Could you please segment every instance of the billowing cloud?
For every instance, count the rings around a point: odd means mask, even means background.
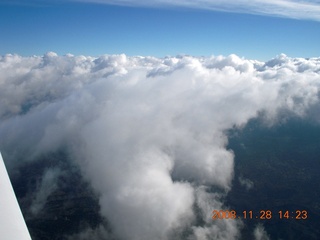
[[[174,0],[170,1],[166,0],[157,0],[153,1],[141,0],[134,1],[126,0],[76,0],[78,1],[96,3],[118,5],[130,6],[167,7],[180,7],[220,11],[244,13],[263,15],[277,16],[290,18],[320,20],[320,8],[319,1],[311,0],[306,1],[292,0],[251,0],[253,1],[240,0],[236,1],[232,0],[183,0]]]
[[[62,147],[67,148],[71,158],[81,169],[84,176],[99,194],[101,213],[109,222],[114,235],[121,239],[185,239],[186,234],[189,239],[238,239],[242,223],[237,220],[212,220],[211,212],[215,209],[225,209],[222,198],[231,188],[234,165],[234,153],[226,148],[228,141],[226,130],[235,127],[242,127],[251,119],[261,115],[268,124],[276,123],[278,118],[284,114],[292,114],[303,117],[319,102],[320,59],[290,58],[283,54],[267,62],[242,59],[235,55],[198,58],[189,56],[169,57],[161,59],[152,57],[128,57],[124,55],[107,55],[96,58],[70,55],[58,56],[53,52],[43,56],[23,57],[9,54],[0,58],[0,147],[14,169],[17,159],[32,161],[41,153],[52,152]],[[55,169],[46,172],[34,198],[35,213],[42,207],[50,191],[46,186],[55,186]],[[100,238],[107,233],[102,227],[95,231],[87,230],[77,236],[87,236],[91,234]]]

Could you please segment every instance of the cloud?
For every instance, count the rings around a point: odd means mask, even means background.
[[[69,240],[86,240],[90,239],[97,240],[106,240],[104,239],[112,240],[116,240],[113,235],[108,232],[104,226],[100,225],[95,229],[88,228],[83,230],[82,232],[78,233],[72,235],[67,238]]]
[[[228,141],[226,130],[243,126],[251,119],[261,115],[270,124],[274,124],[283,113],[305,117],[319,102],[319,86],[320,62],[318,58],[307,59],[287,57],[284,53],[265,63],[241,58],[235,55],[203,58],[184,56],[162,58],[146,57],[128,57],[124,55],[106,55],[98,57],[75,56],[71,55],[59,56],[53,52],[43,56],[23,57],[15,55],[5,55],[0,58],[0,93],[3,97],[0,101],[0,148],[14,169],[18,161],[35,161],[40,154],[53,152],[62,147],[67,148],[71,158],[81,169],[83,175],[99,194],[101,213],[108,221],[115,236],[121,239],[182,239],[186,236],[191,239],[235,239],[239,237],[242,224],[239,220],[211,221],[211,210],[224,208],[223,197],[231,189],[234,167],[234,153],[226,148]],[[46,185],[54,186],[57,176],[48,170],[34,197],[35,203],[42,205],[48,195]],[[105,231],[101,229],[93,232],[89,229],[78,236],[92,234],[101,238]]]
[[[57,168],[49,168],[44,174],[41,181],[38,185],[34,199],[30,207],[31,213],[37,215],[42,209],[51,193],[57,189],[56,181],[61,173],[61,170]]]
[[[174,0],[170,1],[166,0],[155,0],[151,1],[143,0],[134,0],[136,1],[128,0],[67,0],[70,2],[78,2],[93,3],[113,5],[135,7],[166,8],[177,8],[201,9],[215,11],[241,13],[279,17],[297,19],[304,19],[320,21],[320,5],[318,0],[307,0],[303,1],[299,0],[254,0],[250,1],[244,0],[236,0],[238,1],[230,0]],[[33,0],[26,3],[20,0],[16,0],[12,1],[3,1],[7,4],[22,4],[48,5],[64,2],[61,0],[56,1],[48,0],[43,1],[37,0]]]
[[[270,239],[268,235],[263,226],[259,224],[259,226],[258,224],[254,230],[254,233],[253,233],[255,240],[268,240]]]
[[[135,1],[125,0],[78,0],[83,2],[107,4],[127,6],[138,7],[144,6],[151,7],[181,7],[219,11],[243,13],[274,16],[299,19],[309,19],[319,21],[320,19],[320,6],[318,1],[312,0],[305,1],[293,0],[273,0],[269,1],[263,0],[255,0],[251,1],[241,0],[237,1],[229,0],[221,1],[223,0],[197,0],[193,1],[189,0],[175,0],[171,1],[165,0],[157,0],[153,1],[139,0]]]
[[[242,186],[247,190],[249,190],[253,188],[254,187],[254,183],[250,180],[246,178],[240,176],[238,179],[240,183],[241,187]]]

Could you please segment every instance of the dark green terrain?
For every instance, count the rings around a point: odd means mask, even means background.
[[[245,225],[242,232],[243,239],[253,239],[252,233],[255,226],[259,223],[263,224],[271,239],[298,240],[315,240],[320,239],[320,177],[319,173],[320,167],[320,124],[313,121],[307,121],[296,118],[292,118],[283,123],[279,123],[271,127],[267,126],[257,119],[250,121],[242,130],[234,129],[229,132],[229,143],[228,148],[233,150],[235,154],[235,175],[232,189],[227,197],[227,205],[239,213],[252,210],[253,212],[253,219],[244,219]],[[272,211],[272,219],[259,220],[255,219],[261,210],[268,210]],[[249,179],[254,185],[251,189],[247,189],[240,184],[239,177],[243,179]],[[294,219],[297,215],[295,210],[305,210],[308,212],[307,219]],[[279,219],[279,210],[286,211],[287,209],[290,213],[289,219]]]
[[[44,155],[35,161],[24,163],[12,179],[12,183],[27,223],[31,236],[33,240],[63,240],[73,234],[81,232],[88,228],[94,229],[100,225],[103,221],[99,213],[100,209],[97,196],[89,185],[82,177],[79,169],[74,166],[63,150],[58,152]],[[51,184],[56,183],[56,188],[51,192],[46,200],[44,205],[37,214],[31,212],[30,207],[35,198],[35,193],[38,189],[46,170],[55,168],[62,170]]]

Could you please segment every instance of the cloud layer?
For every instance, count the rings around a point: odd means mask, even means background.
[[[126,0],[79,0],[77,1],[95,3],[130,6],[165,7],[180,7],[220,11],[244,13],[263,15],[277,16],[289,18],[304,19],[310,19],[318,21],[320,20],[320,6],[318,1],[312,0],[305,1],[293,0],[273,0],[269,1],[263,0],[254,0],[250,1],[242,0],[237,1],[231,0],[227,0],[223,1],[219,0],[175,0],[171,1],[163,0],[157,0],[153,1],[141,0],[134,1]]]
[[[193,9],[199,9],[228,12],[253,14],[298,19],[304,19],[320,21],[320,3],[316,0],[307,0],[303,1],[297,0],[254,0],[250,1],[244,0],[201,0],[174,0],[170,1],[166,0],[155,0],[151,1],[143,0],[134,0],[136,1],[128,0],[67,0],[71,2],[78,2],[93,3],[113,5],[135,7],[149,7],[153,8],[157,7],[170,8],[175,8],[179,7]],[[48,0],[43,1],[37,0],[31,0],[28,4],[40,4],[40,5],[65,2],[61,0],[56,1]],[[11,1],[4,1],[4,3],[15,4],[26,4],[24,1],[18,0],[13,0]]]
[[[72,55],[60,56],[54,53],[48,53],[43,56],[23,57],[15,55],[5,55],[0,58],[0,147],[13,169],[17,159],[31,160],[42,153],[51,152],[66,146],[74,162],[80,166],[84,175],[100,195],[101,214],[110,222],[114,235],[120,239],[185,239],[186,233],[188,239],[235,239],[239,236],[242,223],[237,220],[227,220],[211,221],[211,210],[224,208],[222,197],[230,190],[233,176],[234,153],[226,148],[228,140],[225,131],[230,128],[243,126],[251,119],[261,114],[267,123],[274,124],[282,114],[292,114],[304,117],[319,102],[320,59],[292,59],[283,54],[267,62],[242,59],[235,55],[200,58],[188,56],[169,57],[161,59],[152,57],[128,57],[124,55],[105,55],[98,58]],[[33,212],[40,211],[49,192],[46,186],[55,186],[54,169],[46,172],[35,196]],[[256,236],[260,237],[258,228]],[[99,236],[105,231],[101,230]]]

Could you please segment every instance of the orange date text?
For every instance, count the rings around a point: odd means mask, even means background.
[[[251,210],[245,210],[241,212],[238,212],[234,210],[213,210],[212,213],[212,218],[213,220],[222,219],[248,219],[267,220],[271,220],[276,218],[279,219],[285,219],[302,220],[306,220],[308,217],[308,212],[305,210],[297,210],[293,211],[285,210],[276,211],[266,210],[255,211]]]

